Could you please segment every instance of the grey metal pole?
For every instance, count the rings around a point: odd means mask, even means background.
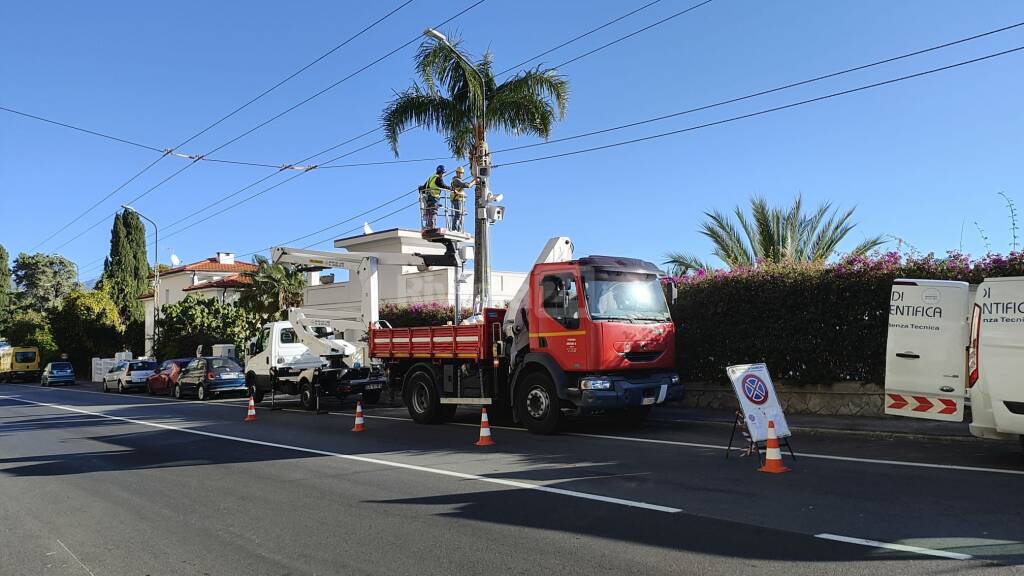
[[[472,175],[477,179],[474,207],[474,249],[475,253],[474,274],[474,299],[476,311],[480,313],[491,304],[489,242],[489,223],[486,213],[489,173],[489,165],[484,171],[485,175],[481,175],[481,168],[485,162],[489,164],[486,154],[486,132],[487,106],[486,81],[480,71],[452,45],[445,35],[428,27],[423,34],[447,45],[463,63],[477,75],[481,84],[481,115],[478,121],[480,129],[480,139],[476,146],[478,156],[472,164],[476,167],[476,173]]]

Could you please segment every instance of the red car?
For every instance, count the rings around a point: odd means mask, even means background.
[[[180,358],[178,359],[165,360],[154,373],[147,378],[147,392],[152,395],[170,395],[178,381],[182,371],[192,359],[190,358]]]

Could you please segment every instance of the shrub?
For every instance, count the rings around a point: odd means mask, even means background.
[[[94,357],[111,357],[120,347],[124,328],[116,306],[105,290],[85,291],[75,291],[65,297],[60,307],[52,311],[49,318],[55,340],[61,352],[67,353],[78,374],[88,374],[91,369],[90,359]]]
[[[431,303],[423,304],[419,303],[406,305],[387,303],[380,306],[379,318],[397,327],[443,326],[454,320],[454,306],[449,304]],[[463,309],[461,318],[466,318],[472,314],[472,309]]]
[[[154,349],[157,358],[164,359],[195,356],[197,346],[203,346],[204,355],[210,353],[212,345],[222,343],[235,344],[237,353],[241,356],[245,354],[247,342],[258,333],[259,319],[257,315],[234,304],[225,304],[214,298],[205,298],[194,295],[190,295],[182,301],[161,307],[161,315],[158,321],[159,333]]]
[[[942,259],[931,255],[902,259],[897,253],[847,258],[833,264],[764,264],[756,268],[696,273],[673,279],[680,291],[672,311],[678,330],[678,364],[682,379],[692,381],[725,379],[725,366],[741,363],[766,362],[775,377],[802,382],[827,382],[850,380],[879,382],[883,380],[889,297],[894,278],[946,279],[978,283],[987,277],[1024,275],[1024,253],[1017,252],[1004,256],[992,254],[973,262],[964,254],[952,252]]]

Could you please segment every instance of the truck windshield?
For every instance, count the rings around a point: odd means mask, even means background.
[[[666,322],[670,320],[670,315],[662,288],[655,274],[596,269],[584,274],[584,288],[589,314],[592,320],[618,320]]]

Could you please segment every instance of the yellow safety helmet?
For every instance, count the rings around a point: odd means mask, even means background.
[[[458,166],[456,169],[456,173],[459,174],[463,174],[465,171],[463,167],[462,166]]]

